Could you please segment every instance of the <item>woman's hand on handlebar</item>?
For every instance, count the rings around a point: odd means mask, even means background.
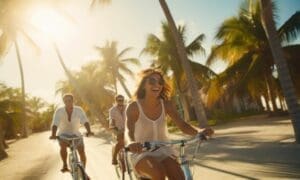
[[[206,136],[210,137],[214,134],[214,130],[212,128],[208,127],[205,128],[199,133],[202,134]]]

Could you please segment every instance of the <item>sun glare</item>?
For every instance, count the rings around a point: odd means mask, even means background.
[[[30,19],[32,25],[44,34],[54,40],[56,40],[64,38],[70,29],[70,24],[67,19],[68,18],[65,18],[57,12],[53,10],[43,8],[45,9],[36,9],[32,15]]]

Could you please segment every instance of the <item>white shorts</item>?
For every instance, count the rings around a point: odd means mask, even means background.
[[[146,151],[138,154],[136,153],[130,155],[130,161],[133,167],[135,168],[136,164],[142,159],[147,156],[154,157],[160,162],[167,158],[168,157],[172,157],[170,158],[176,159],[177,155],[176,151],[170,147],[166,146],[163,146],[153,151]]]

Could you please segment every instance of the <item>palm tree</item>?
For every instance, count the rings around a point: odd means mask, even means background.
[[[8,100],[4,100],[2,99],[3,93],[4,88],[7,88],[2,84],[0,84],[0,88],[1,92],[0,97],[1,97],[0,102],[0,161],[8,156],[5,150],[5,136],[4,138],[5,133],[3,125],[4,125],[4,120],[7,119],[8,116],[7,111],[8,108],[7,107],[9,103]]]
[[[3,0],[0,4],[0,10],[1,8],[0,17],[0,30],[3,32],[0,36],[0,57],[3,58],[7,53],[12,45],[14,44],[16,50],[17,58],[19,66],[21,79],[22,99],[22,107],[23,129],[22,136],[27,138],[27,126],[26,122],[25,103],[25,86],[23,69],[21,57],[18,43],[17,39],[19,34],[23,35],[33,47],[37,49],[37,46],[26,32],[24,28],[32,26],[25,17],[24,13],[30,6],[35,1],[26,1],[26,2],[15,0]]]
[[[202,103],[200,98],[196,82],[192,72],[192,70],[189,63],[188,64],[188,59],[186,53],[184,45],[177,30],[176,26],[170,11],[167,4],[164,0],[159,0],[162,9],[165,15],[169,25],[176,45],[177,51],[181,61],[181,63],[186,74],[186,78],[189,86],[192,98],[192,101],[194,105],[196,116],[199,122],[199,126],[206,127],[207,125],[207,119],[205,111]]]
[[[124,82],[125,78],[122,74],[126,73],[125,74],[130,76],[133,77],[133,71],[129,69],[128,65],[132,64],[133,65],[140,65],[140,63],[138,59],[134,58],[126,58],[124,57],[128,51],[132,49],[130,48],[126,48],[124,49],[120,52],[118,52],[117,47],[117,42],[114,41],[110,42],[106,42],[106,45],[103,47],[97,47],[96,45],[95,49],[99,52],[99,54],[102,58],[100,64],[101,62],[101,66],[105,67],[108,73],[112,75],[113,83],[114,83],[115,93],[118,94],[117,85],[117,81],[119,81],[126,93],[129,98],[131,98],[131,94]]]
[[[295,135],[296,142],[299,144],[300,142],[300,108],[292,81],[290,75],[286,60],[285,59],[284,54],[282,50],[280,40],[277,33],[273,17],[274,16],[272,7],[272,2],[269,0],[260,0],[262,11],[262,16],[263,26],[266,33],[267,37],[272,53],[278,71],[280,83],[287,103],[293,126]],[[293,33],[288,34],[295,37],[295,32],[299,31],[300,27],[298,26],[297,28],[293,28],[292,31]]]
[[[200,126],[205,127],[207,124],[207,118],[205,113],[204,108],[199,95],[198,90],[195,79],[193,76],[191,68],[188,62],[188,61],[184,47],[184,45],[180,38],[180,37],[177,31],[176,26],[171,14],[165,1],[166,0],[159,0],[159,1],[164,12],[172,32],[173,37],[175,41],[178,52],[181,62],[181,63],[186,74],[187,79],[190,89],[192,97],[195,97],[192,99],[195,109],[196,116],[197,118]],[[112,1],[110,0],[98,0],[99,4],[104,3],[109,3]],[[91,5],[95,5],[97,1],[97,0],[93,0]]]
[[[234,93],[239,89],[235,87],[246,87],[248,92],[251,92],[252,95],[256,97],[264,96],[268,103],[271,100],[273,107],[277,107],[275,102],[276,92],[280,92],[276,79],[273,74],[276,70],[266,35],[262,23],[260,16],[261,14],[261,10],[258,1],[245,1],[241,6],[240,11],[238,16],[230,18],[224,21],[217,31],[216,38],[220,43],[213,47],[210,55],[206,62],[209,65],[219,59],[223,60],[228,63],[229,67],[222,74],[217,87],[216,88],[222,89],[223,87],[227,88],[226,92]],[[297,34],[297,28],[299,28],[299,22],[300,12],[295,14],[279,28],[278,33],[282,41],[289,42],[295,38]],[[254,84],[261,81],[262,78],[265,84]],[[293,47],[288,45],[284,48],[287,50]],[[216,97],[212,92],[212,96],[216,99]],[[220,93],[219,98],[224,94]],[[257,85],[261,86],[257,89]]]
[[[88,108],[94,116],[98,118],[103,127],[108,128],[108,123],[106,120],[102,111],[99,111],[99,109],[93,105],[93,101],[95,97],[91,97],[89,93],[85,88],[85,87],[80,84],[80,82],[85,82],[87,79],[92,80],[97,77],[83,79],[79,80],[72,74],[66,66],[64,62],[60,52],[57,46],[55,44],[55,50],[59,59],[60,62],[65,72],[71,87],[68,87],[68,90],[73,89],[73,92],[78,95],[82,101]],[[92,82],[88,88],[95,88],[93,89],[98,90],[100,89],[94,89],[98,87],[93,87],[94,80]],[[64,92],[71,92],[69,91],[61,91]],[[101,87],[102,88],[103,86],[99,86]]]
[[[190,119],[189,114],[189,110],[190,108],[185,94],[187,90],[186,84],[186,80],[184,77],[184,71],[181,65],[179,57],[174,40],[169,27],[167,23],[163,21],[162,26],[162,32],[163,36],[160,38],[153,34],[149,34],[147,39],[146,46],[142,51],[142,54],[146,53],[154,57],[152,67],[159,67],[164,74],[168,74],[172,73],[173,78],[173,89],[177,92],[173,92],[179,95],[180,100],[183,106],[184,114],[184,119]],[[215,73],[205,66],[189,60],[189,62],[193,68],[191,68],[198,82],[201,82],[201,86],[207,82]],[[205,50],[201,45],[204,39],[204,34],[200,34],[190,43],[184,47],[188,55],[191,59],[195,54],[205,54]],[[183,42],[185,45],[186,39],[185,41],[186,26],[178,26],[178,31]]]
[[[5,142],[5,136],[10,135],[14,132],[8,132],[12,129],[9,127],[8,123],[12,123],[15,114],[18,114],[20,105],[20,100],[16,100],[14,96],[16,95],[17,90],[12,88],[8,88],[5,84],[0,83],[0,160],[8,156],[4,149],[8,147],[6,143]]]
[[[27,101],[28,106],[29,114],[28,116],[30,120],[28,121],[28,125],[32,131],[32,132],[36,132],[41,131],[41,127],[43,126],[41,121],[42,117],[43,107],[44,109],[47,105],[47,104],[42,98],[36,97],[29,97]]]

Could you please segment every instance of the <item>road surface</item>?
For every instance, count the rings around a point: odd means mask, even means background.
[[[268,118],[265,116],[259,116],[224,125],[215,127],[216,133],[215,137],[208,142],[204,143],[198,156],[195,161],[193,170],[195,179],[220,179],[224,180],[239,179],[300,179],[300,145],[294,143],[292,126],[288,117]],[[35,133],[28,138],[9,143],[10,147],[7,151],[9,158],[0,161],[0,179],[11,180],[71,180],[70,173],[60,173],[61,163],[59,156],[59,147],[57,141],[51,141],[48,139],[50,132]],[[92,180],[116,180],[113,166],[111,164],[111,146],[109,136],[99,132],[95,137],[85,138],[85,142],[87,155],[87,172]],[[183,137],[180,133],[172,136],[178,138]]]

